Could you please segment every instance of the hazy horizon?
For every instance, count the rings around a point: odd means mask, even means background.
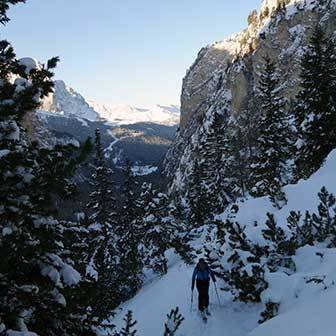
[[[215,41],[231,36],[247,26],[246,16],[254,8],[259,9],[261,0],[238,0],[234,2],[218,0],[196,3],[192,0],[161,2],[150,0],[139,1],[133,0],[116,1],[102,0],[95,2],[82,0],[80,4],[63,0],[52,1],[40,0],[32,0],[24,4],[13,7],[9,12],[11,21],[3,30],[3,37],[13,43],[18,57],[32,56],[42,62],[53,56],[59,55],[61,59],[55,78],[65,81],[67,85],[79,92],[88,100],[103,104],[126,104],[145,107],[157,104],[164,105],[180,105],[180,94],[183,77],[201,48]]]

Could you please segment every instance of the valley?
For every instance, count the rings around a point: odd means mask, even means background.
[[[143,106],[90,101],[64,81],[54,79],[59,56],[42,62],[30,57],[19,58],[9,42],[0,40],[0,250],[0,336],[285,336],[335,336],[334,318],[336,269],[336,0],[261,0],[256,10],[247,2],[180,3],[173,0],[168,3],[143,3],[137,8],[127,2],[96,4],[85,0],[80,6],[69,3],[52,7],[48,2],[30,4],[50,15],[55,14],[69,18],[51,32],[48,24],[34,38],[44,37],[43,42],[37,43],[26,35],[27,24],[39,29],[44,16],[19,17],[20,44],[25,45],[28,41],[44,55],[61,41],[63,54],[68,56],[63,73],[76,83],[84,64],[90,64],[83,77],[95,96],[151,102],[154,97],[176,97],[177,80],[171,75],[178,72],[195,42],[200,50],[182,80],[180,106],[163,104]],[[218,23],[238,28],[232,15],[249,10],[246,28],[229,37],[202,47],[202,43],[218,33]],[[24,4],[26,0],[4,0],[0,5],[0,24],[9,25],[11,10]],[[68,52],[78,54],[82,47],[86,51],[72,64]],[[90,34],[83,34],[88,27],[84,19],[91,19]],[[69,20],[77,23],[75,28],[66,24]],[[180,27],[177,35],[168,29]],[[95,37],[93,45],[87,42],[91,35]]]

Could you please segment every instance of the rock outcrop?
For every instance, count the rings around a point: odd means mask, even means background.
[[[184,79],[181,100],[181,123],[179,133],[165,160],[165,169],[172,182],[172,191],[179,191],[183,192],[185,179],[188,175],[195,151],[202,139],[202,135],[212,114],[216,110],[225,110],[228,116],[238,114],[248,108],[253,102],[252,98],[258,79],[258,72],[263,63],[264,58],[267,54],[276,62],[281,74],[282,87],[286,97],[291,102],[297,92],[300,67],[300,60],[312,32],[319,23],[329,36],[333,36],[336,26],[336,0],[263,0],[260,12],[252,11],[248,18],[248,27],[242,32],[226,40],[208,46],[200,51],[196,60],[187,73]]]
[[[88,104],[83,96],[70,87],[68,87],[62,80],[58,80],[54,82],[54,92],[44,99],[41,109],[51,112],[56,112],[63,115],[68,116],[77,117],[87,119],[93,121],[99,119],[98,113]]]

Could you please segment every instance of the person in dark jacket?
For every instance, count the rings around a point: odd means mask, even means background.
[[[209,303],[209,293],[210,277],[214,283],[216,279],[214,274],[206,262],[202,257],[198,263],[194,270],[192,278],[192,292],[195,286],[195,280],[196,282],[196,287],[198,291],[199,295],[198,305],[199,311],[203,314],[210,314],[208,309]]]

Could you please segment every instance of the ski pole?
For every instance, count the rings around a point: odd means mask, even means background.
[[[192,288],[191,299],[191,303],[190,312],[192,312],[193,302],[193,290]]]
[[[216,283],[214,281],[214,285],[217,297],[220,308],[221,306],[221,304],[219,296],[217,289]]]

